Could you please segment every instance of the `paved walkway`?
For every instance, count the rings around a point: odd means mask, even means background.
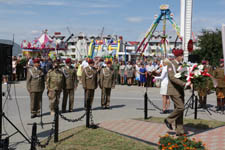
[[[142,121],[128,119],[126,120],[107,121],[100,123],[100,127],[104,128],[111,131],[119,133],[123,135],[137,139],[156,146],[159,140],[159,136],[163,136],[168,133],[171,134],[175,134],[175,132],[174,131],[170,131],[164,124],[154,123]],[[190,128],[185,128],[185,130],[187,130],[189,138],[194,138],[197,140],[202,140],[204,144],[206,144],[207,149],[210,150],[225,150],[225,126],[214,129],[205,131],[203,131]]]

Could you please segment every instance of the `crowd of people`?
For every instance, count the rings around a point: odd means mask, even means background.
[[[120,61],[117,59],[109,60],[105,60],[101,58],[91,59],[87,57],[83,60],[73,60],[69,58],[65,59],[54,59],[41,57],[33,58],[13,57],[12,62],[12,74],[11,81],[27,80],[27,89],[30,94],[31,104],[30,106],[31,110],[31,118],[34,118],[40,115],[40,110],[43,92],[46,87],[50,103],[50,110],[51,114],[55,114],[55,107],[58,106],[61,93],[63,91],[62,113],[66,112],[67,100],[69,96],[69,112],[73,111],[74,103],[74,93],[79,83],[83,86],[85,98],[84,107],[92,106],[95,90],[97,87],[101,87],[101,105],[103,109],[110,109],[110,101],[111,89],[116,87],[114,85],[126,85],[131,86],[136,85],[142,87],[160,87],[160,93],[162,96],[162,113],[169,113],[168,109],[170,108],[170,100],[174,101],[174,111],[164,120],[168,128],[172,129],[171,123],[176,120],[177,126],[177,133],[183,133],[182,120],[184,108],[184,88],[190,86],[182,80],[175,78],[178,66],[182,64],[183,58],[183,50],[177,50],[174,53],[175,58],[171,59],[152,59],[150,60],[146,58],[142,59],[138,59],[134,62],[128,61]],[[224,62],[224,60],[220,59],[220,66],[214,68],[209,65],[209,61],[203,60],[202,64],[207,71],[216,79],[218,84],[216,88],[217,104],[217,111],[224,111],[225,99]],[[209,84],[208,86],[197,89],[199,98],[199,107],[207,108],[207,96],[211,90]],[[2,82],[7,82],[7,78],[5,76]]]

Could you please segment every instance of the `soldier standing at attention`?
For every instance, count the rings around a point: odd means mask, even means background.
[[[69,58],[67,58],[65,62],[66,62],[66,66],[62,68],[62,71],[64,75],[65,79],[65,89],[63,91],[63,96],[62,109],[62,113],[65,113],[66,112],[66,108],[68,95],[69,95],[69,112],[72,112],[74,104],[74,91],[77,87],[78,82],[77,79],[76,70],[75,68],[71,66],[71,59]]]
[[[109,109],[110,104],[110,100],[111,88],[115,88],[115,76],[114,71],[112,67],[112,63],[111,61],[107,61],[107,65],[106,67],[101,69],[100,78],[100,86],[102,90],[101,95],[101,107],[104,109]]]
[[[94,69],[94,63],[93,59],[89,59],[88,62],[89,65],[85,68],[83,69],[82,76],[82,84],[85,91],[85,102],[83,103],[87,104],[87,102],[90,102],[90,106],[92,107],[92,104],[93,102],[95,89],[97,88],[97,71],[95,67]],[[85,106],[86,108],[86,105]]]
[[[183,60],[183,50],[181,49],[172,50],[175,57],[175,60],[173,60],[169,63],[168,64],[168,76],[169,80],[168,85],[168,94],[171,98],[174,103],[174,109],[173,111],[164,121],[167,127],[171,130],[173,130],[172,123],[175,122],[176,134],[178,136],[180,136],[184,134],[183,121],[184,103],[184,87],[188,86],[187,85],[186,83],[179,79],[175,77],[176,72],[177,74],[177,69],[182,62]]]
[[[47,90],[47,92],[49,99],[50,103],[50,107],[51,115],[54,115],[55,113],[55,108],[59,103],[60,96],[61,92],[64,88],[64,76],[59,67],[60,62],[59,60],[55,60],[53,64],[53,68],[48,71],[47,76],[46,83],[48,92]]]
[[[197,89],[199,98],[199,104],[200,102],[199,108],[206,108],[207,99],[207,95],[209,90],[209,81],[207,81],[207,85],[206,85],[202,87],[200,87]],[[206,66],[206,62],[204,59],[202,62],[203,67],[204,65],[204,70],[207,70],[208,72],[208,68]]]
[[[222,110],[220,111],[224,111],[225,97],[225,82],[224,67],[224,59],[221,59],[220,62],[220,68],[219,66],[216,70],[215,68],[213,75],[214,77],[217,81],[216,93],[217,97],[217,111]]]
[[[30,104],[31,114],[31,118],[34,118],[40,115],[40,107],[42,100],[42,95],[45,87],[44,78],[44,74],[42,70],[40,68],[40,60],[36,58],[33,62],[34,64],[34,66],[30,68],[29,69],[27,73],[27,89],[30,95],[30,100],[31,100]]]

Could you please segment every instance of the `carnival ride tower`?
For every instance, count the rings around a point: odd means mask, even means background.
[[[153,23],[150,27],[146,33],[144,38],[140,43],[136,51],[136,53],[140,53],[142,54],[144,53],[146,48],[149,44],[153,36],[156,29],[160,22],[161,20],[163,23],[163,35],[161,36],[162,40],[163,47],[164,53],[164,57],[167,57],[168,54],[166,46],[167,45],[166,42],[167,35],[166,34],[166,22],[169,21],[172,25],[173,29],[176,31],[177,36],[181,41],[182,39],[182,38],[180,34],[180,29],[178,25],[175,22],[173,18],[173,15],[170,10],[168,5],[161,5],[160,8],[160,15],[155,19]]]

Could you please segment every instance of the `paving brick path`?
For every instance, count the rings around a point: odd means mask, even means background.
[[[174,131],[170,131],[164,124],[155,123],[142,121],[127,119],[129,120],[124,120],[108,121],[100,123],[100,127],[104,128],[111,131],[119,133],[123,135],[131,137],[152,144],[156,146],[159,140],[159,136],[162,136],[168,133],[171,134],[175,134],[175,132]],[[189,138],[194,138],[197,140],[202,140],[204,144],[205,143],[208,150],[225,150],[225,126],[214,129],[205,131],[202,130],[198,130],[190,128],[186,128],[184,129],[187,130]]]

